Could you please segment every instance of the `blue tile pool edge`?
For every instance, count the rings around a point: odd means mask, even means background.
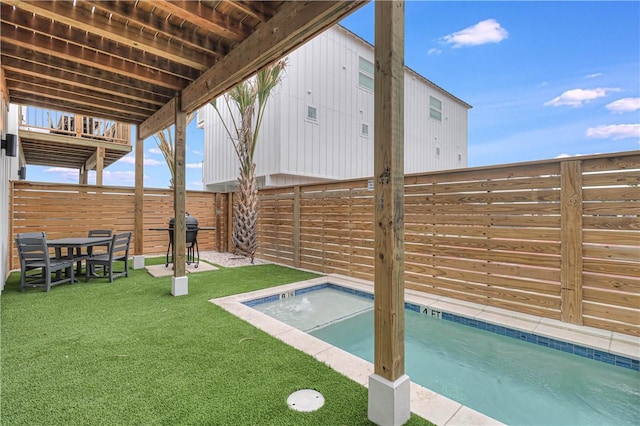
[[[418,313],[422,313],[449,321],[520,340],[583,357],[640,372],[640,360],[635,359],[559,340],[490,323],[484,321],[466,317],[455,314],[433,310],[429,308],[424,308],[417,304],[405,301],[405,309]],[[298,296],[307,293],[327,288],[374,300],[374,295],[368,292],[330,283],[323,283],[290,291],[283,292],[242,302],[245,306],[252,307],[261,304],[277,301],[285,298]]]

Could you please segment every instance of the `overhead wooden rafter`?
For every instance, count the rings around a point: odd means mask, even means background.
[[[228,88],[332,25],[366,2],[361,0],[341,2],[326,1],[294,2],[283,1],[141,0],[134,1],[44,0],[0,0],[0,62],[5,73],[10,102],[71,112],[134,124],[145,122],[173,99],[177,93],[182,94],[185,108],[193,110],[209,100],[210,92]]]

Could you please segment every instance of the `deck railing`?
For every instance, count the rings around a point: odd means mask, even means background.
[[[19,130],[53,134],[125,145],[130,145],[130,125],[115,121],[101,118],[29,106],[20,108],[20,123]]]

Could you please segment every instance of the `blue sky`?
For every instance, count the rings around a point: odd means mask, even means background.
[[[634,150],[640,149],[640,1],[613,2],[579,1],[562,2],[542,1],[523,2],[517,1],[408,1],[405,6],[405,64],[430,80],[473,106],[469,112],[468,163],[469,167],[546,159],[559,157]],[[202,189],[203,131],[196,128],[195,121],[189,125],[187,133],[187,188]],[[145,140],[145,187],[169,187],[169,172],[152,138]],[[369,42],[374,42],[374,4],[370,3],[344,20],[343,25]],[[105,170],[104,183],[109,185],[133,186],[133,154]],[[77,172],[71,176],[41,167],[28,167],[28,180],[62,182],[77,182]]]

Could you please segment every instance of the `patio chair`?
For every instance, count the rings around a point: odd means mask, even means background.
[[[86,259],[86,264],[85,279],[89,280],[90,271],[97,266],[103,266],[103,277],[108,276],[111,283],[116,278],[122,276],[128,276],[128,255],[131,235],[131,231],[114,235],[111,242],[108,253],[96,254],[91,256]],[[124,262],[123,269],[118,271],[115,270],[115,262]]]
[[[68,282],[73,283],[75,279],[73,267],[73,259],[51,257],[49,251],[44,234],[43,232],[41,236],[27,237],[20,236],[16,237],[16,244],[20,258],[21,270],[21,283],[20,288],[23,293],[26,286],[37,287],[44,287],[46,292],[50,291],[51,286]],[[63,276],[60,272],[65,270],[67,275]],[[35,270],[39,273],[29,273]],[[56,273],[52,280],[52,273]]]
[[[93,246],[87,248],[87,257],[100,254],[108,254],[110,245],[110,243],[106,244]],[[112,230],[98,229],[88,230],[88,237],[112,237],[113,235]],[[90,274],[95,275],[95,268],[91,269]],[[94,250],[97,248],[103,248],[98,251]]]

